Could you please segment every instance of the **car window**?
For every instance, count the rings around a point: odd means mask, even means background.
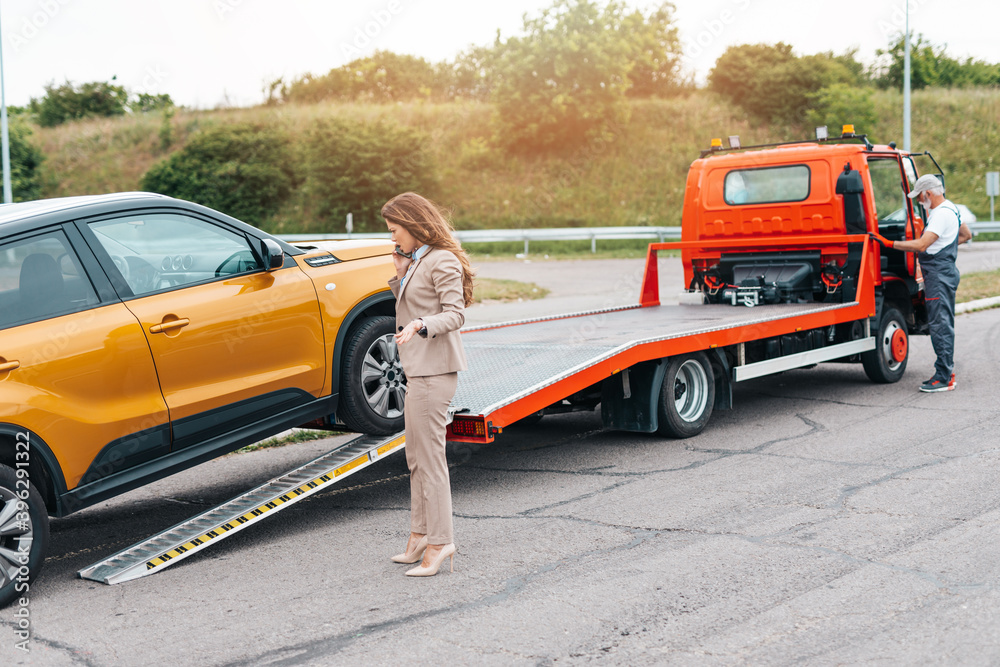
[[[176,214],[151,214],[110,219],[91,223],[90,227],[135,296],[219,278],[261,270],[262,265],[245,236],[199,219]]]
[[[0,328],[7,328],[13,325],[35,321],[73,312],[98,304],[99,300],[76,255],[62,231],[55,231],[50,233],[0,245]]]

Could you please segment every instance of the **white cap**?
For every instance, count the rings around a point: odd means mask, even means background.
[[[936,175],[927,174],[920,177],[916,182],[912,190],[907,196],[912,199],[925,192],[940,194],[944,194],[944,188],[940,180]]]

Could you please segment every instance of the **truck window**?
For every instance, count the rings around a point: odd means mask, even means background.
[[[752,169],[734,170],[726,174],[724,186],[724,200],[730,205],[804,201],[809,196],[810,190],[810,168],[805,165],[786,166]]]
[[[902,183],[902,176],[898,160],[894,157],[879,158],[873,157],[868,160],[877,217],[880,222],[890,221],[901,222],[906,221],[904,194]]]
[[[916,171],[912,159],[909,157],[903,157],[902,162],[909,187],[911,191],[917,179]]]

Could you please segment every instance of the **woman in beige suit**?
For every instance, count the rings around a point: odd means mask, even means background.
[[[387,202],[381,211],[398,250],[393,255],[397,276],[388,282],[396,298],[397,344],[407,383],[404,411],[406,438],[406,456],[411,475],[411,532],[405,552],[391,558],[395,562],[413,564],[422,559],[421,565],[406,572],[407,576],[430,576],[436,574],[444,560],[450,557],[452,566],[454,553],[450,477],[446,458],[445,443],[448,409],[455,392],[458,371],[468,368],[459,330],[464,322],[464,308],[472,303],[472,271],[467,255],[452,235],[452,228],[442,213],[432,202],[414,193],[404,193]]]

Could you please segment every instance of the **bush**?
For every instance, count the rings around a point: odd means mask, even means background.
[[[426,192],[434,186],[432,159],[426,149],[428,138],[413,129],[380,121],[373,124],[335,120],[319,120],[306,136],[305,153],[306,182],[303,194],[304,213],[321,226],[311,225],[315,231],[341,230],[348,213],[352,213],[355,231],[384,231],[384,224],[379,215],[382,205],[390,198],[404,191]]]
[[[141,185],[143,189],[196,202],[258,225],[276,210],[289,196],[295,185],[291,141],[276,128],[264,125],[238,124],[208,129],[192,137],[183,149],[153,166],[142,178]]]
[[[709,76],[709,87],[760,120],[790,124],[804,123],[814,95],[824,88],[839,83],[845,84],[856,80],[856,76],[845,62],[826,53],[798,58],[793,54],[790,44],[779,43],[775,45],[758,44],[729,47],[717,61]]]
[[[929,42],[921,34],[911,38],[911,88],[915,90],[930,86],[951,87],[982,86],[1000,86],[1000,64],[993,64],[968,58],[963,62],[949,56],[943,46],[937,46]],[[875,84],[884,89],[893,88],[902,91],[903,84],[905,45],[904,36],[900,35],[887,49],[876,51],[877,60],[871,71],[871,77]]]
[[[144,113],[162,109],[170,109],[174,107],[174,103],[169,94],[160,94],[138,93],[130,104],[131,111]]]
[[[637,10],[626,16],[619,35],[631,48],[629,78],[631,85],[627,92],[630,97],[670,96],[683,89],[680,72],[681,48],[677,30],[673,18],[674,6],[669,3],[664,3],[649,12],[648,17]]]
[[[9,143],[11,174],[11,181],[13,201],[31,201],[39,198],[41,193],[41,181],[39,168],[44,158],[43,152],[30,141],[32,131],[24,122],[12,120],[9,124]]]
[[[439,79],[439,70],[422,58],[410,55],[400,55],[387,51],[377,51],[371,56],[357,59],[320,77],[305,76],[297,79],[287,86],[282,87],[281,93],[283,101],[297,103],[313,103],[326,100],[385,103],[429,97],[444,88]],[[270,85],[272,89],[279,84],[275,82]]]
[[[824,88],[810,96],[811,109],[807,113],[807,121],[812,126],[828,126],[830,136],[838,136],[843,124],[854,124],[856,133],[870,133],[875,127],[877,116],[871,90],[864,88],[856,88],[840,82]]]
[[[629,87],[630,47],[618,34],[624,15],[624,5],[610,2],[603,10],[592,0],[558,0],[537,18],[524,20],[525,37],[509,38],[498,50],[494,74],[495,132],[498,142],[517,152],[528,153],[575,147],[584,142],[603,137],[613,125],[623,122],[627,117],[626,91]]]
[[[71,83],[67,82],[57,87],[52,83],[45,86],[45,95],[41,100],[31,99],[30,106],[33,112],[37,114],[37,122],[43,127],[52,127],[68,121],[94,116],[115,116],[125,114],[128,94],[124,87],[102,82],[83,83],[78,87]]]

